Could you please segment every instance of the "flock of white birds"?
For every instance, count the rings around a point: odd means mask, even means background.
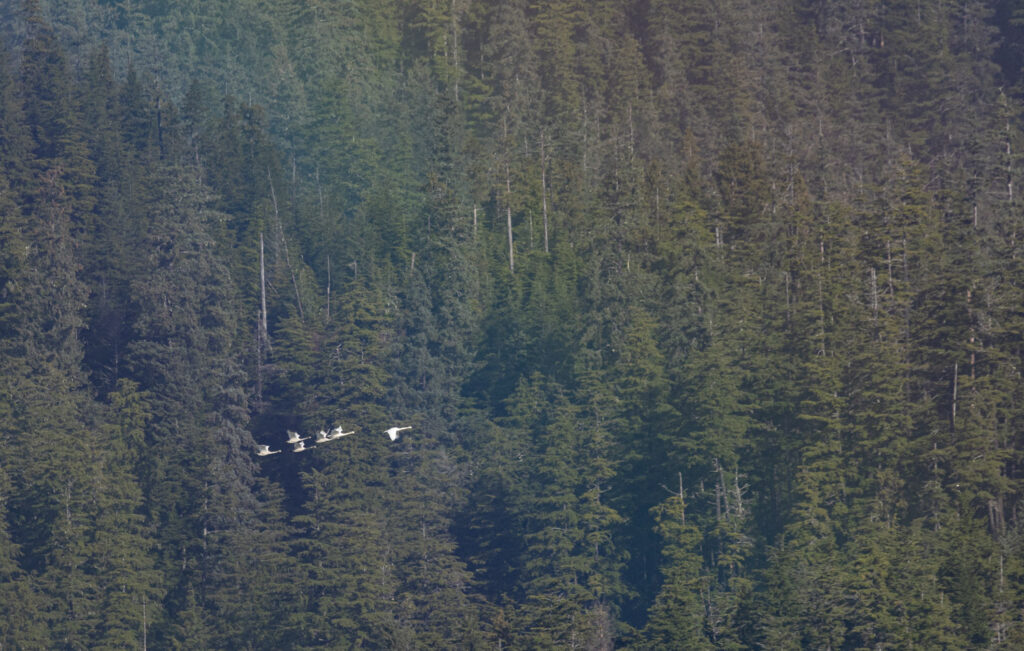
[[[346,432],[340,424],[329,432],[323,429],[317,432],[315,442],[321,444],[329,442],[353,434],[355,430]],[[286,443],[292,445],[292,452],[301,452],[315,448],[315,444],[307,447],[305,443],[310,437],[300,437],[296,431],[287,430],[287,436]],[[394,426],[384,431],[392,441],[398,440],[399,432],[411,429],[411,426]],[[269,445],[258,444],[257,456],[267,456],[279,453],[283,450],[271,450]]]

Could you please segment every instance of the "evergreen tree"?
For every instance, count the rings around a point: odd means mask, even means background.
[[[26,0],[0,4],[0,640],[12,648],[165,648],[508,647],[1019,648],[1024,635],[1021,497],[1021,175],[1020,2],[661,1],[555,0],[348,2]],[[252,436],[277,448],[282,431],[314,432],[340,424],[359,433],[301,453],[252,458]],[[379,430],[401,421],[415,429],[390,443]]]
[[[168,169],[163,195],[151,206],[152,223],[141,249],[147,252],[145,271],[134,278],[131,287],[135,315],[134,336],[128,355],[132,378],[147,388],[153,420],[146,437],[147,453],[141,460],[140,479],[147,497],[146,514],[160,533],[161,569],[185,568],[174,572],[176,587],[168,591],[169,620],[191,600],[211,615],[232,610],[250,578],[237,573],[237,566],[256,565],[252,557],[263,550],[249,538],[257,531],[257,502],[252,491],[251,437],[241,428],[246,419],[244,386],[237,364],[231,357],[235,337],[234,288],[226,269],[216,260],[206,226],[214,217],[204,205],[206,199],[190,177]],[[206,632],[208,640],[229,639],[246,620],[231,620],[232,626]],[[258,620],[258,613],[248,612],[246,618]]]
[[[289,624],[296,648],[312,648],[326,646],[379,644],[383,646],[407,645],[396,625],[394,609],[396,583],[393,573],[394,559],[383,528],[383,470],[373,459],[384,447],[379,444],[371,447],[349,446],[336,450],[323,472],[314,468],[303,476],[305,490],[309,493],[303,513],[293,520],[302,530],[295,544],[304,574],[301,584],[303,607]]]
[[[662,569],[663,583],[651,607],[648,620],[644,630],[644,639],[650,644],[661,647],[702,649],[713,648],[704,631],[705,609],[703,599],[706,581],[702,574],[702,560],[700,552],[701,535],[698,529],[691,523],[686,522],[684,495],[680,473],[680,494],[666,499],[654,508],[658,532],[664,540]]]
[[[612,475],[607,459],[607,438],[599,432],[587,433],[578,413],[560,387],[536,375],[522,383],[510,400],[511,418],[532,430],[537,465],[528,484],[534,488],[525,494],[519,507],[524,525],[524,552],[522,567],[523,604],[518,615],[522,622],[521,643],[540,646],[581,644],[595,648],[609,648],[614,639],[612,600],[622,592],[621,563],[611,541],[614,528],[623,521],[619,513],[601,502],[604,484]],[[539,391],[547,395],[552,405],[539,405],[528,397]]]
[[[34,616],[42,602],[29,575],[22,570],[18,562],[18,549],[8,533],[7,520],[7,504],[12,491],[7,474],[0,468],[0,544],[0,606],[0,640],[5,645],[13,646],[22,644],[44,646],[52,644],[52,639],[44,623]]]
[[[19,491],[11,497],[8,509],[13,540],[32,553],[23,556],[22,566],[40,576],[40,589],[46,598],[39,606],[56,644],[86,644],[99,616],[95,579],[87,574],[87,534],[96,514],[90,450],[96,443],[96,415],[89,409],[79,336],[87,289],[79,278],[75,234],[90,205],[86,180],[91,176],[77,129],[63,56],[48,26],[29,6],[30,28],[22,60],[22,95],[33,107],[25,112],[25,125],[29,136],[26,160],[29,174],[19,178],[13,167],[22,211],[6,211],[5,228],[24,249],[11,260],[4,290],[11,307],[3,357],[6,395],[10,398],[7,423],[10,457],[26,460],[11,466],[11,478]],[[17,119],[16,105],[8,104],[7,119]],[[63,469],[59,474],[48,471],[55,466]],[[17,138],[9,146],[19,147]]]
[[[19,171],[25,164],[25,139],[17,137],[22,131],[16,85],[7,66],[5,51],[0,50],[0,149],[0,160],[3,170],[0,174],[0,378],[0,428],[5,432],[0,447],[0,593],[0,635],[5,645],[47,646],[51,640],[43,622],[32,615],[43,606],[30,575],[22,570],[20,550],[7,523],[18,523],[18,512],[11,512],[12,498],[17,497],[10,478],[12,471],[17,477],[20,431],[19,413],[23,408],[20,395],[25,381],[19,377],[25,372],[27,362],[25,349],[26,316],[20,304],[20,287],[26,278],[28,262],[26,252],[27,220],[11,197],[10,178],[19,178]],[[14,532],[23,536],[28,532],[22,529]]]
[[[150,418],[146,397],[132,381],[122,379],[109,397],[114,413],[114,424],[105,435],[111,443],[104,452],[104,460],[94,480],[100,485],[99,509],[90,538],[89,570],[102,578],[98,588],[101,593],[103,621],[99,624],[91,645],[95,648],[120,648],[146,643],[150,627],[159,626],[166,581],[156,568],[156,536],[147,525],[143,511],[143,497],[135,474]]]

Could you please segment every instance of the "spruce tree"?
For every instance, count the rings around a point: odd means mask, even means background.
[[[680,474],[679,495],[667,498],[660,504],[653,507],[658,532],[663,540],[661,571],[663,578],[661,587],[650,608],[648,620],[644,630],[644,640],[649,644],[660,647],[703,649],[714,648],[705,633],[705,608],[703,596],[707,579],[703,574],[703,564],[700,552],[701,534],[695,525],[686,521],[685,491],[682,486],[682,475]]]
[[[612,534],[622,518],[615,510],[602,503],[600,496],[605,482],[612,476],[607,459],[607,438],[599,433],[587,433],[588,424],[580,421],[578,408],[571,403],[562,388],[537,374],[522,383],[510,400],[511,419],[531,429],[536,466],[529,480],[529,489],[518,506],[524,529],[524,552],[522,566],[523,603],[517,615],[521,622],[520,643],[539,646],[577,644],[606,649],[614,640],[614,620],[613,601],[621,592],[621,562],[612,542]],[[527,398],[538,391],[553,403],[543,406]]]
[[[151,628],[157,628],[162,618],[162,602],[165,592],[165,578],[157,569],[156,534],[147,524],[143,509],[143,496],[135,473],[144,442],[146,428],[151,418],[145,395],[134,382],[122,379],[110,396],[113,424],[107,428],[106,435],[111,444],[106,448],[96,481],[100,484],[99,507],[91,534],[89,568],[99,576],[103,618],[90,645],[96,648],[120,648],[146,643]]]
[[[232,280],[214,254],[214,245],[206,230],[215,216],[205,206],[207,198],[189,174],[172,169],[165,171],[163,190],[150,207],[151,226],[139,246],[146,254],[146,263],[130,285],[133,304],[133,340],[127,355],[132,379],[147,388],[153,420],[146,434],[146,453],[141,457],[139,474],[146,496],[146,515],[160,533],[161,569],[182,568],[170,574],[175,584],[167,593],[169,620],[190,602],[212,616],[232,609],[250,578],[237,574],[237,566],[251,563],[264,541],[252,541],[259,531],[257,502],[253,494],[252,439],[243,428],[246,419],[243,377],[233,355],[237,321]],[[206,633],[209,640],[226,639],[258,615],[249,611],[244,618]],[[167,628],[161,634],[174,635]]]

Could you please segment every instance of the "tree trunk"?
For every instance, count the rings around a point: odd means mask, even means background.
[[[549,232],[548,211],[546,191],[546,162],[544,145],[545,135],[542,129],[540,141],[541,177],[542,203],[543,227],[544,250],[545,254],[549,254]]]
[[[507,223],[507,231],[509,255],[509,262],[510,272],[514,272],[514,247],[511,208],[510,201],[511,197],[510,182],[510,174],[509,165],[506,161],[506,201]]]

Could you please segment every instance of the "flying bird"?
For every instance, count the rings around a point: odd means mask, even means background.
[[[294,443],[293,452],[302,452],[311,449],[315,448],[317,446],[311,446],[307,448],[302,440]]]
[[[343,428],[340,424],[332,430],[328,436],[329,440],[340,438],[344,436],[350,435],[354,433],[354,431],[344,432]]]
[[[258,444],[258,456],[266,456],[276,454],[281,452],[281,450],[270,450],[269,446],[267,445]]]
[[[333,437],[329,436],[325,430],[320,430],[317,434],[316,443],[324,443],[332,440]]]
[[[411,426],[406,426],[404,427],[393,427],[389,428],[386,432],[390,438],[391,441],[395,441],[398,437],[398,432],[411,429]]]
[[[287,443],[293,445],[301,441],[307,440],[310,437],[304,437],[300,438],[297,432],[287,430]]]

